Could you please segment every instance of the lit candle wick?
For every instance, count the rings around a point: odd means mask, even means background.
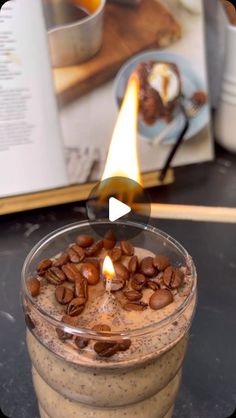
[[[109,322],[117,327],[118,326],[124,328],[125,321],[124,320],[124,314],[123,309],[121,305],[112,292],[112,286],[113,282],[116,278],[116,274],[111,258],[107,255],[104,260],[102,270],[103,276],[105,280],[105,291],[100,301],[101,305],[100,306],[100,316],[102,321]]]
[[[106,291],[110,293],[111,292],[112,282],[112,277],[107,275],[106,280]]]
[[[112,282],[115,276],[115,272],[113,264],[111,258],[108,256],[106,256],[103,263],[103,274],[106,280],[106,291],[109,293],[111,293],[112,286]]]

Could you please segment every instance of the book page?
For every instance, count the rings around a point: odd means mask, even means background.
[[[0,47],[1,51],[0,62],[0,197],[31,192],[67,185],[67,176],[63,146],[52,79],[51,66],[49,62],[49,56],[47,38],[41,4],[40,0],[16,0],[5,3],[0,14]]]
[[[183,127],[184,119],[179,104],[184,96],[184,105],[191,110],[195,94],[205,98],[199,105],[195,115],[189,117],[189,130],[171,165],[178,166],[208,161],[214,158],[210,125],[211,120],[205,54],[205,36],[203,2],[199,1],[197,10],[188,9],[178,0],[141,0],[138,6],[128,7],[112,2],[106,2],[104,9],[104,23],[101,46],[97,53],[88,59],[83,60],[82,54],[89,51],[89,39],[83,44],[82,28],[86,29],[88,21],[93,22],[95,13],[89,9],[90,1],[72,0],[42,0],[48,36],[49,49],[62,130],[66,153],[69,181],[73,184],[100,180],[103,172],[109,146],[128,78],[137,65],[143,62],[153,62],[174,65],[178,75],[180,88],[178,97],[170,103],[171,112],[163,103],[160,94],[156,92],[157,118],[151,123],[147,123],[139,112],[138,139],[139,156],[142,173],[159,170],[163,167]],[[78,10],[85,4],[88,17],[80,17]],[[104,4],[102,0],[97,0],[99,7],[96,11],[97,15]],[[167,118],[162,115],[167,111]]]

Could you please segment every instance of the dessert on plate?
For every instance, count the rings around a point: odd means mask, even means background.
[[[173,114],[178,104],[178,101],[181,95],[181,82],[179,70],[176,64],[168,62],[149,61],[140,63],[137,68],[137,72],[140,80],[140,92],[139,99],[140,113],[145,123],[150,125],[156,122],[157,119],[164,119],[168,124],[173,118]]]

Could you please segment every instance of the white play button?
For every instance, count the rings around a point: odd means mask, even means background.
[[[117,199],[113,197],[110,197],[109,200],[109,221],[112,222],[116,221],[117,220],[122,217],[131,212],[131,208],[127,205]]]
[[[95,185],[88,197],[86,204],[87,213],[91,229],[103,239],[106,234],[112,232],[116,238],[117,242],[124,240],[128,240],[133,238],[143,230],[144,226],[149,224],[151,208],[150,198],[145,189],[138,183],[133,180],[123,177],[112,177],[103,180]],[[136,227],[135,224],[142,224],[142,228]],[[139,209],[141,204],[141,211]]]

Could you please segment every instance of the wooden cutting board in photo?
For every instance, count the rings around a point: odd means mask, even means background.
[[[123,6],[118,4],[106,4],[103,46],[97,55],[85,63],[73,66],[53,69],[57,96],[64,102],[72,100],[76,97],[86,93],[106,81],[113,76],[124,62],[132,56],[146,49],[155,48],[162,48],[168,46],[181,37],[181,27],[169,10],[160,2],[156,0],[142,0],[139,5],[132,7]]]

